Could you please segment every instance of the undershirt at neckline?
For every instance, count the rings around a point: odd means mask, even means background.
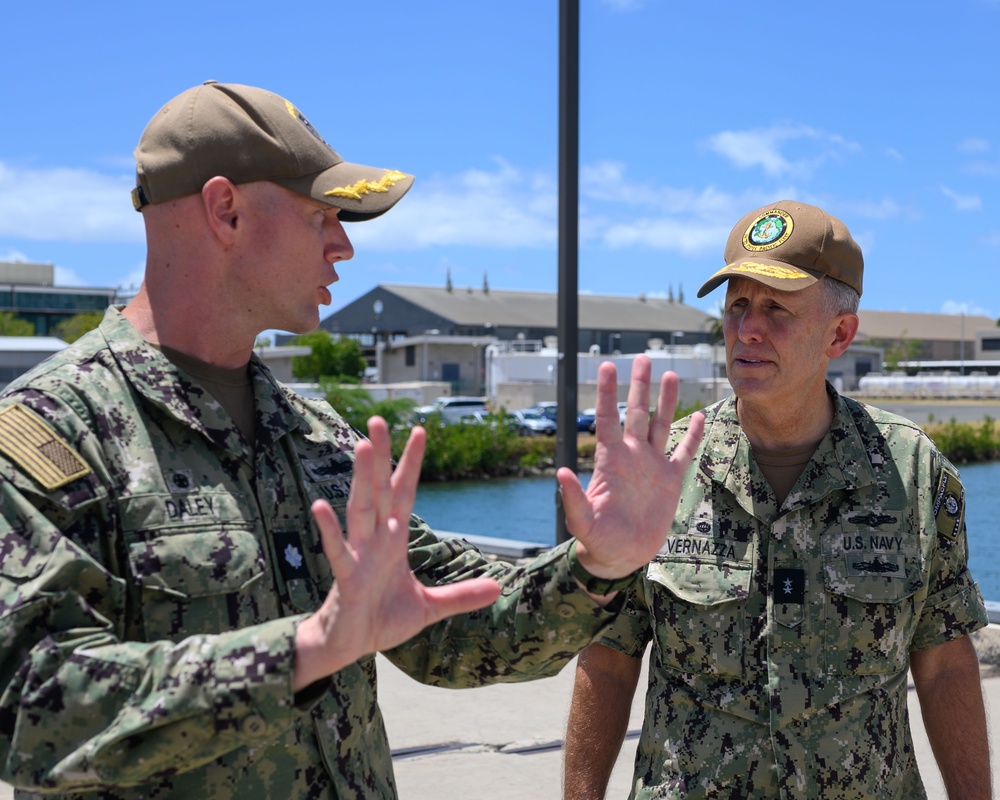
[[[753,456],[773,491],[780,507],[817,449],[822,441],[821,439],[815,442],[792,448],[773,450],[752,447]]]
[[[255,404],[249,364],[235,368],[227,368],[206,362],[163,345],[153,345],[173,364],[199,381],[220,404],[229,415],[246,440],[253,446],[255,442]]]

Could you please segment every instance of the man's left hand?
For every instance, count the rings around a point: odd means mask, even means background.
[[[611,362],[602,363],[598,373],[597,436],[594,470],[586,491],[573,471],[564,467],[556,475],[562,490],[567,528],[577,539],[577,555],[582,566],[595,577],[612,579],[625,576],[648,563],[661,548],[670,529],[678,503],[684,474],[691,465],[703,434],[704,414],[693,414],[687,433],[669,458],[665,453],[678,394],[678,377],[670,371],[663,375],[656,410],[651,417],[649,411],[651,360],[640,354],[633,363],[624,427],[620,422],[617,406],[617,371]]]

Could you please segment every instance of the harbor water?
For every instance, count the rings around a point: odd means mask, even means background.
[[[555,501],[557,484],[554,477],[511,478],[420,485],[415,511],[434,529],[533,542],[550,546],[555,543]],[[961,473],[966,492],[966,515],[970,555],[970,570],[980,585],[984,598],[989,601],[1000,601],[1000,461],[961,466]],[[582,474],[581,479],[585,486],[589,476]]]

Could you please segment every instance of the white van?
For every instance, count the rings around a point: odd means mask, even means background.
[[[432,404],[418,407],[413,411],[417,422],[421,424],[425,423],[431,414],[440,414],[444,423],[452,423],[457,421],[461,416],[476,412],[487,412],[486,404],[487,398],[483,397],[459,396],[446,396],[436,398]]]

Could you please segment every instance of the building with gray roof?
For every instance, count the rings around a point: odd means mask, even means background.
[[[321,321],[321,327],[333,334],[357,337],[365,345],[428,334],[455,336],[495,337],[500,340],[543,340],[557,334],[557,295],[553,292],[494,290],[485,285],[481,289],[389,284],[381,284]],[[589,352],[595,345],[602,352],[640,352],[646,349],[651,339],[673,344],[691,345],[712,342],[713,316],[677,300],[659,297],[580,294],[577,352]]]

